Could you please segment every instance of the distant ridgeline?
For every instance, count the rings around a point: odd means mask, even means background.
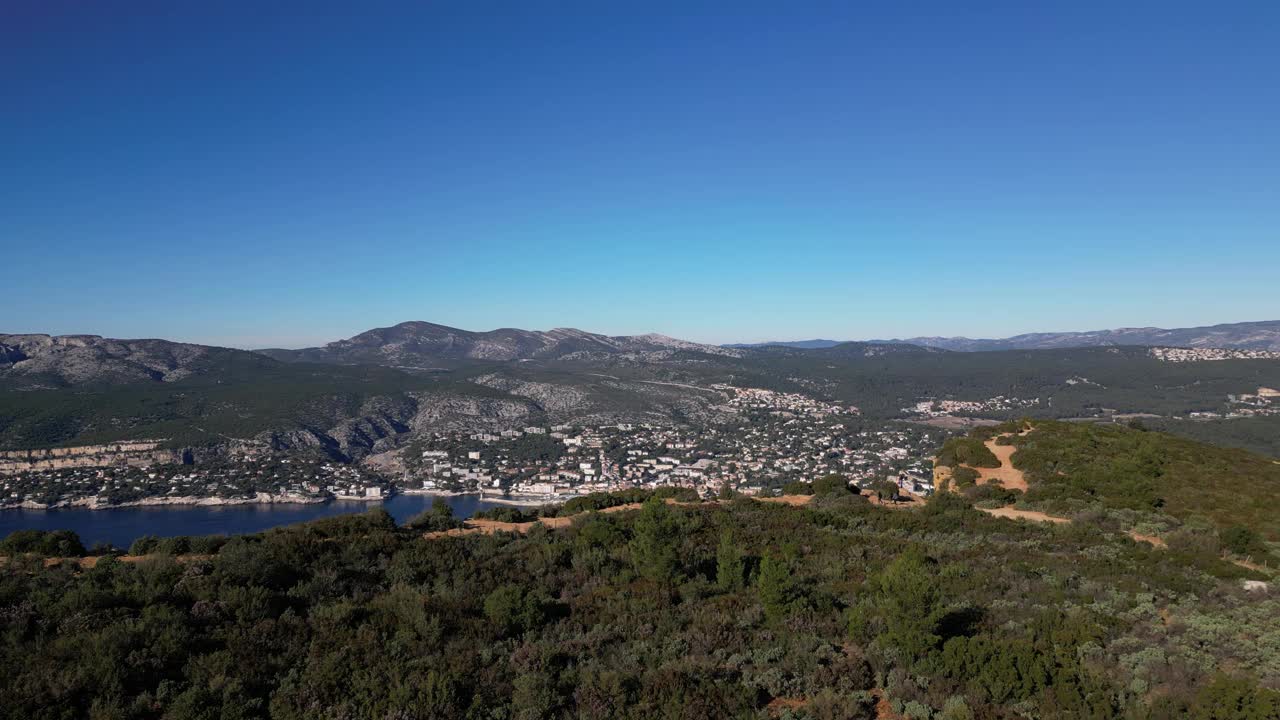
[[[901,344],[851,343],[807,349],[772,346],[729,350],[655,336],[611,337],[569,330],[468,332],[424,323],[407,323],[305,351],[242,351],[153,340],[116,340],[91,336],[60,338],[38,335],[0,337],[0,448],[15,449],[105,444],[145,437],[167,437],[166,448],[222,446],[229,441],[252,441],[276,449],[318,448],[336,460],[354,460],[397,447],[424,431],[476,428],[491,431],[538,424],[639,422],[706,423],[718,418],[716,393],[689,390],[725,384],[809,395],[819,400],[858,406],[866,420],[921,419],[936,411],[1003,421],[1023,414],[1059,418],[1148,413],[1176,433],[1280,454],[1280,398],[1262,392],[1280,387],[1280,362],[1261,350],[1157,350],[1133,346],[961,353]]]

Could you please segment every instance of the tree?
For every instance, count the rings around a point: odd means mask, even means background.
[[[814,481],[813,486],[813,491],[816,495],[839,494],[848,494],[850,491],[848,479],[844,476],[839,474],[829,474]]]
[[[963,490],[975,485],[977,480],[980,476],[979,472],[972,468],[965,466],[957,466],[952,470],[951,478],[957,490]]]
[[[911,548],[897,557],[880,575],[877,582],[881,606],[884,611],[887,632],[878,639],[883,645],[896,649],[908,664],[913,663],[938,646],[941,637],[936,632],[943,613],[942,594],[935,577],[935,562],[926,556],[917,548]]]
[[[771,622],[776,622],[784,615],[795,598],[795,586],[791,570],[785,560],[767,552],[760,562],[758,585],[759,597],[764,607],[766,618]]]
[[[135,556],[147,555],[156,552],[161,539],[154,535],[145,535],[135,539],[129,548],[129,554]]]
[[[516,634],[539,627],[545,619],[544,605],[538,597],[517,585],[505,585],[496,589],[487,596],[484,603],[484,615],[502,634]]]
[[[1265,553],[1266,549],[1257,533],[1250,528],[1238,525],[1223,529],[1219,534],[1220,540],[1225,548],[1235,554],[1245,556],[1260,553]]]
[[[878,500],[882,503],[887,500],[891,501],[896,500],[898,492],[898,485],[893,481],[889,480],[885,480],[876,483],[874,487]]]
[[[732,530],[725,530],[721,535],[717,553],[717,567],[716,580],[720,589],[729,592],[737,590],[743,586],[745,573],[745,563],[741,552],[733,538]]]
[[[673,580],[678,564],[675,542],[679,535],[679,523],[663,499],[652,497],[644,503],[635,523],[634,534],[630,547],[633,564],[638,573],[651,580],[665,584]]]
[[[737,494],[730,480],[726,479],[721,484],[718,490],[717,496],[719,500],[731,500],[735,498]]]
[[[814,495],[814,485],[799,480],[795,480],[784,484],[781,490],[783,495]]]
[[[454,518],[452,507],[442,498],[436,497],[431,508],[411,518],[406,524],[410,528],[423,532],[435,532],[448,530],[461,526],[461,522]]]
[[[0,554],[11,555],[30,553],[51,557],[78,557],[85,555],[85,550],[79,537],[75,532],[67,530],[48,531],[29,529],[15,531],[0,542]]]

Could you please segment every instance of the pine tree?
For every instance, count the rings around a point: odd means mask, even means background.
[[[665,584],[673,580],[678,564],[675,540],[679,535],[678,523],[663,500],[653,497],[645,502],[634,526],[634,536],[630,544],[633,563],[637,572],[648,579]]]
[[[741,550],[736,546],[731,530],[725,530],[721,536],[717,552],[717,583],[721,590],[731,592],[740,589],[743,585],[745,570],[745,565]]]
[[[879,641],[886,646],[897,648],[906,662],[913,663],[938,646],[941,638],[936,632],[943,613],[942,593],[936,581],[933,561],[925,556],[919,549],[913,548],[902,553],[879,576],[880,603],[885,615],[886,631]]]
[[[772,553],[766,553],[760,564],[758,587],[759,596],[764,607],[766,618],[771,622],[777,622],[785,614],[795,596],[795,587],[790,568],[784,559],[774,557]]]

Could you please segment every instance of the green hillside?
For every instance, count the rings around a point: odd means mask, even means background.
[[[878,696],[911,718],[1272,718],[1279,709],[1280,648],[1273,636],[1280,600],[1242,591],[1239,578],[1255,576],[1206,552],[1167,553],[1085,525],[1047,527],[994,519],[945,493],[918,511],[879,508],[852,496],[819,496],[805,509],[749,501],[683,506],[650,503],[641,511],[583,516],[566,530],[425,540],[379,511],[192,547],[217,554],[178,562],[163,556],[137,564],[103,561],[91,570],[40,569],[38,560],[14,560],[0,572],[0,702],[3,718],[514,718],[873,718]]]
[[[1188,525],[1207,524],[1220,529],[1244,525],[1272,540],[1280,540],[1280,517],[1275,510],[1280,504],[1280,462],[1244,450],[1220,447],[1162,433],[1109,425],[1037,421],[1031,434],[1009,439],[1019,449],[1013,456],[1014,465],[1026,472],[1030,487],[1024,500],[1063,514],[1093,507],[1157,516],[1170,516]]]
[[[242,438],[267,430],[286,430],[310,426],[325,427],[356,412],[369,398],[400,395],[409,391],[430,388],[435,382],[428,376],[417,376],[386,368],[371,366],[290,365],[270,361],[226,364],[182,380],[164,383],[140,382],[54,389],[0,392],[0,448],[21,448],[92,443],[131,438],[169,437],[177,444],[209,442],[227,436]]]

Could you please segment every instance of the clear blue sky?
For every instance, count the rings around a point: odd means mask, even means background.
[[[475,329],[570,326],[616,334],[654,331],[709,342],[959,334],[977,336],[1137,325],[1174,326],[1280,318],[1280,2],[861,3],[451,2],[0,2],[0,331],[160,337],[243,346],[315,344],[412,318]]]

